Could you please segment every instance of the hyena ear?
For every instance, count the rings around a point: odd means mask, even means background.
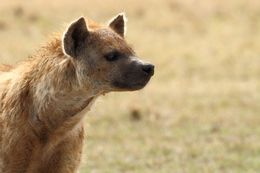
[[[64,33],[62,41],[63,51],[65,54],[75,58],[77,56],[79,49],[83,46],[84,40],[88,37],[89,33],[84,17],[80,17],[80,18],[70,24],[68,28]]]
[[[118,34],[122,37],[124,37],[126,32],[126,24],[127,20],[126,17],[124,13],[121,13],[119,14],[115,17],[109,21],[109,27],[112,29]]]

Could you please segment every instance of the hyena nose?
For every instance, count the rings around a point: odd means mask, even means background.
[[[150,64],[146,64],[142,66],[142,70],[149,75],[151,75],[151,77],[154,73],[154,65]]]

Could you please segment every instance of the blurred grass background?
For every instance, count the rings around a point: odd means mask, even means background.
[[[1,0],[0,7],[0,62],[14,64],[31,54],[44,43],[51,34],[56,31],[63,31],[67,23],[82,15],[89,17],[100,22],[105,22],[121,11],[125,11],[128,17],[128,28],[127,39],[134,47],[140,56],[156,65],[156,73],[149,85],[142,91],[131,93],[113,93],[100,98],[86,118],[86,140],[81,173],[214,173],[260,173],[260,1],[254,0],[238,0],[220,1],[208,0],[203,1],[193,0],[99,0],[92,1],[76,0],[33,0]]]

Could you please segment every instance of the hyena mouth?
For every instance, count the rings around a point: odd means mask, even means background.
[[[139,82],[135,83],[131,83],[123,82],[122,82],[117,81],[113,82],[113,84],[118,90],[127,91],[127,90],[130,91],[138,90],[144,88],[148,82],[148,81],[143,83]]]
[[[126,72],[123,78],[116,80],[112,83],[116,90],[123,91],[132,91],[141,89],[145,87],[150,80],[151,78],[154,74],[154,65],[150,64],[143,64],[139,66],[136,71]]]

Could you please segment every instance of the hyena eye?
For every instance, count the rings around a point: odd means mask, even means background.
[[[114,51],[112,52],[111,52],[105,55],[104,57],[105,57],[107,61],[115,61],[119,59],[122,55],[120,52]]]

